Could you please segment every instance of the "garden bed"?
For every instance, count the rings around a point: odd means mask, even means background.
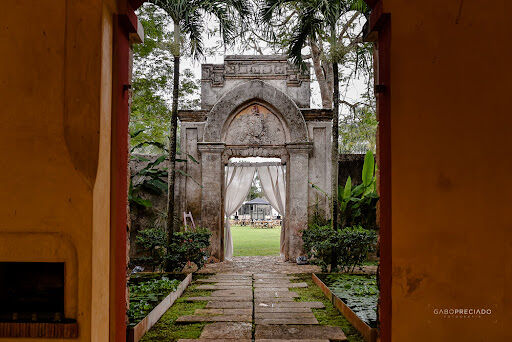
[[[333,304],[360,333],[362,334],[366,341],[372,342],[377,341],[378,332],[376,314],[379,293],[378,292],[375,275],[330,274],[312,274],[313,280],[322,290],[326,296]]]
[[[160,273],[145,273],[136,275],[131,278],[129,283],[130,289],[130,302],[128,336],[127,342],[138,342],[144,335],[160,318],[182,294],[192,280],[192,275]]]

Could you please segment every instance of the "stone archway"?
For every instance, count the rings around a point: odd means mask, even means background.
[[[230,157],[279,157],[287,166],[286,222],[285,226],[284,255],[287,260],[293,260],[302,253],[301,231],[307,228],[308,218],[308,170],[309,154],[312,149],[304,119],[299,109],[289,97],[274,87],[260,80],[252,80],[233,89],[220,99],[208,114],[203,139],[199,146],[201,153],[203,195],[202,196],[201,223],[209,227],[213,227],[212,252],[221,260],[223,259],[224,241],[223,189],[215,184],[219,179],[224,179],[224,168]]]
[[[330,180],[330,112],[298,108],[309,103],[309,79],[298,75],[282,56],[227,56],[224,65],[203,65],[202,92],[202,111],[181,111],[182,132],[181,141],[183,151],[199,159],[199,165],[188,164],[180,166],[201,185],[194,185],[184,177],[179,178],[177,196],[185,199],[178,201],[184,211],[192,210],[194,217],[200,217],[201,225],[212,230],[211,254],[220,261],[224,259],[224,209],[223,205],[224,167],[231,157],[278,157],[287,166],[286,217],[284,249],[285,259],[293,261],[303,253],[301,231],[307,228],[310,209],[320,195],[316,189],[309,186],[309,182],[315,182],[327,191]],[[328,216],[328,201],[324,199],[320,206]]]

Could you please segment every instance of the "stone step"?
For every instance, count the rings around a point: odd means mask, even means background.
[[[227,290],[216,290],[211,293],[211,296],[220,297],[244,297],[242,296],[252,297],[253,293],[252,289],[231,289]]]
[[[308,287],[307,283],[303,282],[297,283],[285,282],[281,283],[277,282],[278,283],[255,283],[254,286],[255,289],[270,288],[276,289],[281,288],[306,288]]]
[[[228,285],[220,284],[222,285],[215,284],[217,285],[200,285],[196,287],[196,289],[201,290],[252,290],[252,286],[248,285]]]
[[[229,339],[237,338],[235,339],[252,339],[252,324],[244,322],[217,322],[208,324],[204,327],[200,336],[201,339],[213,339],[217,340],[230,338]]]
[[[287,274],[281,273],[257,273],[252,275],[254,279],[263,278],[279,279],[280,278],[295,279],[296,277]]]
[[[255,309],[255,313],[269,313],[273,312],[280,313],[304,313],[308,312],[312,313],[312,312],[311,308],[305,307],[266,307],[256,306]]]
[[[294,302],[294,298],[292,297],[281,297],[269,296],[271,295],[265,296],[261,295],[256,297],[255,298],[255,303],[268,302]]]
[[[253,311],[252,308],[241,309],[237,309],[227,308],[228,309],[221,308],[218,308],[214,309],[196,309],[194,313],[196,315],[252,315]]]
[[[262,301],[255,301],[255,307],[286,307],[291,308],[295,307],[316,308],[325,308],[324,304],[321,302],[303,302],[289,301],[290,302],[281,301],[279,302],[274,300]]]
[[[331,341],[341,342],[347,340],[346,337],[341,328],[329,326],[311,325],[256,325],[255,332],[255,341],[268,340],[323,340],[327,339]]]
[[[326,339],[256,339],[255,342],[330,342],[330,340]]]
[[[318,324],[318,323],[317,319],[313,316],[313,318],[255,318],[254,322],[256,323],[254,324],[267,325],[311,325]]]
[[[257,298],[263,297],[272,298],[282,298],[286,297],[293,298],[298,298],[299,296],[296,292],[288,291],[270,291],[266,290],[262,291],[262,290],[255,289],[254,293],[254,297]]]
[[[218,308],[223,309],[251,309],[252,311],[253,305],[252,301],[234,301],[236,302],[230,301],[211,301],[207,303],[206,308],[209,309],[214,309]]]
[[[186,315],[178,318],[175,322],[182,323],[186,323],[207,322],[252,322],[252,315]]]
[[[212,339],[205,339],[202,338],[198,339],[180,339],[176,342],[252,342],[252,339],[233,339],[229,338],[227,339],[216,339],[218,338]]]
[[[187,301],[224,301],[239,302],[243,302],[252,301],[252,296],[235,297],[231,297],[227,298],[228,297],[210,296],[206,296],[202,297],[189,297],[184,299]]]
[[[267,312],[263,313],[261,312],[257,312],[259,313],[255,313],[255,318],[266,319],[292,319],[311,318],[315,318],[314,314],[312,312],[294,313]]]

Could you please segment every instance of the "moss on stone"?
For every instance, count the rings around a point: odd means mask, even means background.
[[[206,323],[180,324],[175,321],[181,316],[194,314],[196,309],[204,309],[207,303],[206,301],[196,302],[187,302],[184,298],[191,297],[209,296],[212,291],[204,290],[196,290],[197,286],[203,283],[194,282],[189,286],[185,292],[169,309],[160,319],[144,336],[141,341],[145,342],[158,341],[174,342],[180,339],[194,339],[199,337]]]
[[[306,288],[295,288],[291,290],[295,292],[300,296],[297,300],[300,301],[320,301],[325,305],[325,309],[312,309],[313,312],[318,321],[321,325],[336,326],[341,327],[349,342],[363,342],[365,341],[362,336],[345,318],[332,304],[327,298],[319,287],[314,283],[310,274],[294,274],[297,279],[293,282],[305,282],[309,286]]]

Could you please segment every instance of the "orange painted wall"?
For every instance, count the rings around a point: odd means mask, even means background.
[[[512,218],[512,160],[510,156],[512,131],[511,96],[511,72],[512,49],[510,45],[512,1],[433,0],[429,1],[384,0],[384,12],[391,13],[391,79],[392,227],[392,341],[512,341]],[[434,308],[481,308],[490,308],[493,312],[488,318],[447,318],[433,314]]]
[[[0,240],[4,242],[0,247],[0,261],[66,261],[66,272],[72,279],[74,300],[66,301],[66,315],[79,321],[79,341],[108,341],[109,315],[110,170],[113,19],[115,1],[89,0],[10,0],[3,1],[0,13],[0,68],[1,126],[0,142],[3,152],[0,174]],[[60,246],[66,246],[66,251],[59,251]]]

